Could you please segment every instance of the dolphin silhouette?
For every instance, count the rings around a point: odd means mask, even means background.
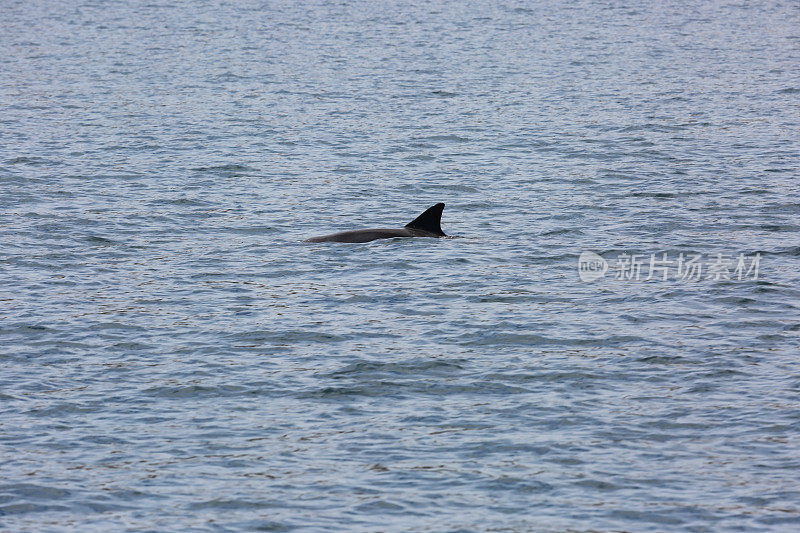
[[[309,238],[304,242],[334,242],[361,243],[381,239],[401,237],[441,237],[445,235],[440,226],[441,217],[445,204],[437,203],[402,228],[396,229],[371,229],[355,230]]]

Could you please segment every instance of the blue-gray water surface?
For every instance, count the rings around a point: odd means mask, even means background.
[[[33,1],[0,3],[0,529],[11,531],[796,531],[800,520],[800,184],[800,11],[796,2],[499,2]],[[389,239],[364,244],[302,243],[311,236],[364,227],[400,227],[440,200],[446,203],[442,225],[449,238]],[[594,260],[578,271],[581,253]],[[687,269],[694,256],[705,270]],[[624,265],[642,258],[641,271]]]

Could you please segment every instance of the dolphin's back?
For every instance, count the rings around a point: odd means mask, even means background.
[[[405,228],[399,229],[385,229],[380,228],[376,229],[353,230],[322,236],[310,238],[305,242],[332,242],[359,243],[368,242],[379,239],[399,237],[411,237],[415,235],[409,230]]]
[[[428,209],[404,227],[399,229],[383,229],[385,228],[356,230],[309,238],[304,242],[330,242],[361,243],[381,239],[400,237],[442,237],[446,234],[441,230],[440,221],[445,204],[439,203]]]

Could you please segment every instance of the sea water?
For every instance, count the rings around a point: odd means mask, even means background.
[[[800,287],[800,13],[793,2],[504,2],[140,1],[10,2],[0,6],[0,529],[10,531],[794,531],[800,521]],[[441,225],[450,238],[381,240],[365,244],[302,243],[313,235],[367,227],[400,227],[440,200],[446,204]]]

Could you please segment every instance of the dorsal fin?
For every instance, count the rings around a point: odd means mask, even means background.
[[[427,209],[427,210],[405,226],[406,228],[423,230],[440,236],[445,236],[445,234],[442,230],[440,224],[442,214],[445,204],[443,203],[438,203]]]

